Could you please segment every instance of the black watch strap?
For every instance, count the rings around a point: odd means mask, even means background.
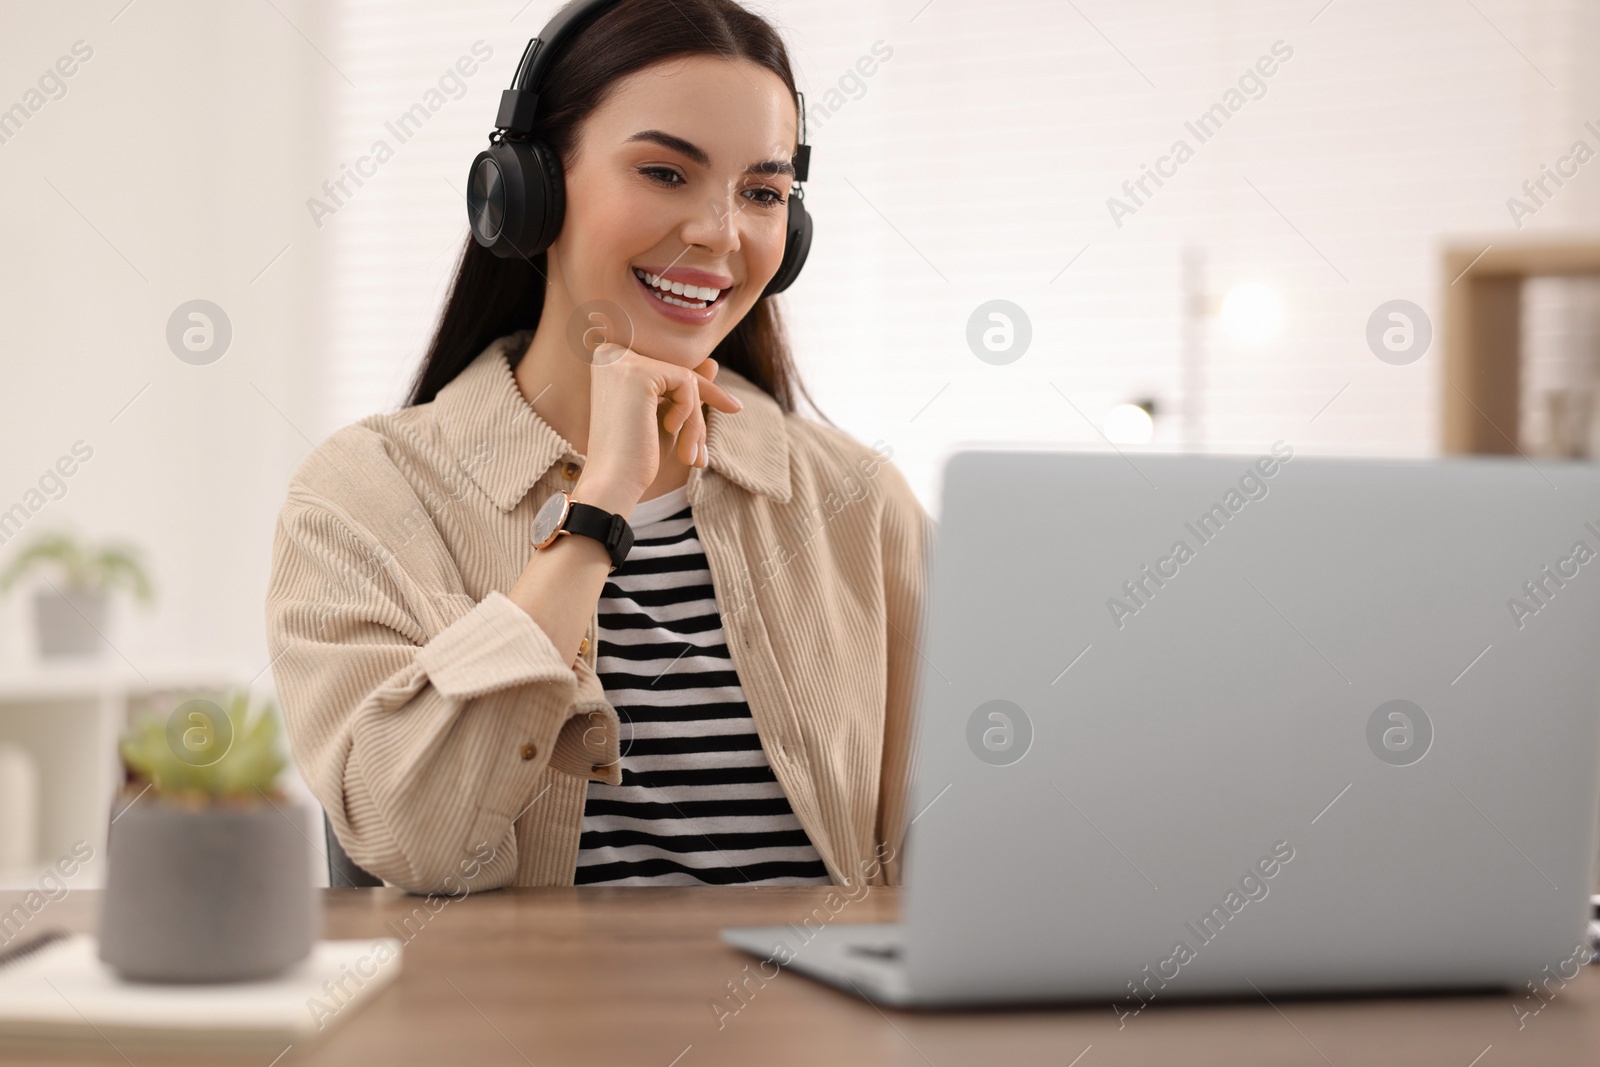
[[[631,527],[623,517],[594,506],[571,500],[568,515],[562,528],[572,533],[589,537],[603,544],[611,557],[613,570],[622,564],[631,550],[635,538]]]

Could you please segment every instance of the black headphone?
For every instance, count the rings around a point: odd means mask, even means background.
[[[526,47],[510,89],[503,91],[495,131],[490,134],[490,146],[475,157],[468,180],[467,203],[471,228],[477,243],[503,258],[518,256],[529,259],[549,248],[560,232],[564,217],[565,193],[560,159],[543,139],[532,136],[543,77],[561,47],[618,0],[586,0],[563,9]],[[782,292],[797,278],[810,250],[813,228],[800,185],[807,179],[810,147],[805,142],[804,99],[800,97],[801,138],[793,159],[795,178],[787,203],[786,243],[782,262],[761,296]]]

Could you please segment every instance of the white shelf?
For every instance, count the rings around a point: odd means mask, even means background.
[[[246,680],[237,671],[221,665],[205,666],[160,666],[136,672],[121,661],[85,662],[63,661],[26,669],[0,669],[0,702],[9,703],[36,699],[81,698],[108,693],[133,693],[192,688],[210,688],[242,685]]]
[[[250,675],[221,665],[144,667],[138,673],[119,660],[47,663],[35,667],[0,670],[0,741],[18,744],[37,762],[40,793],[37,857],[32,868],[0,873],[0,888],[31,888],[58,858],[70,855],[74,844],[82,840],[94,847],[94,857],[71,881],[72,888],[94,887],[103,877],[106,833],[112,799],[123,777],[116,743],[135,715],[168,714],[191,695],[222,692],[246,684]]]

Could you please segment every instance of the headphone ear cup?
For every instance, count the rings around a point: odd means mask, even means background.
[[[798,276],[806,260],[811,246],[813,231],[812,221],[801,197],[792,194],[788,199],[785,248],[783,258],[777,271],[763,292],[762,297],[774,295],[787,289]]]
[[[501,141],[480,152],[474,160],[469,174],[467,196],[469,222],[476,242],[502,258],[530,258],[548,249],[559,233],[564,215],[564,181],[558,157],[543,140],[525,141]]]
[[[529,226],[517,250],[528,259],[545,251],[555,242],[563,225],[565,208],[564,176],[559,158],[542,138],[516,145],[528,162]]]

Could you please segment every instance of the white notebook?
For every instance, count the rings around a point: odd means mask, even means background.
[[[291,1045],[308,1043],[342,1022],[393,980],[400,970],[401,943],[393,938],[317,942],[308,958],[272,980],[188,985],[126,982],[98,958],[95,937],[74,934],[0,966],[0,1043],[40,1044],[191,1048],[260,1047],[274,1054]]]

